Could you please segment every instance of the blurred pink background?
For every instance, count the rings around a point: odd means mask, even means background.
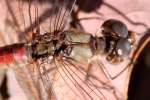
[[[97,31],[100,27],[103,22],[108,19],[113,18],[118,19],[125,23],[127,25],[128,29],[133,31],[139,34],[138,36],[136,33],[136,44],[138,44],[138,42],[150,26],[150,6],[149,8],[150,1],[148,0],[117,0],[105,0],[104,2],[97,11],[100,14],[94,13],[96,12],[86,13],[82,11],[79,14],[79,18],[93,17],[97,17],[101,18],[99,20],[97,19],[85,20],[81,21],[81,23],[83,26],[86,32],[99,35],[101,33],[96,33]],[[18,35],[13,33],[15,33],[15,31],[10,31],[12,30],[6,26],[6,17],[8,17],[9,16],[5,2],[5,0],[1,0],[0,3],[0,15],[1,13],[0,22],[0,44],[1,46],[14,43],[19,42]],[[118,95],[120,95],[122,99],[125,99],[128,85],[128,79],[130,74],[131,69],[128,69],[124,72],[118,77],[116,79],[112,80],[107,79],[106,77],[102,75],[102,77],[106,78],[106,81],[108,80],[109,82],[108,84],[111,86],[116,87],[114,88],[118,91]],[[19,86],[12,74],[13,74],[11,69],[7,73],[10,77],[9,81],[12,83],[9,85],[12,96],[10,100],[25,100],[27,99],[21,88]],[[126,66],[129,61],[125,61],[120,65],[115,65],[111,66],[112,68],[112,73],[118,70],[119,71],[125,66]],[[112,100],[110,97],[109,100]],[[134,48],[133,52],[136,48]],[[108,65],[109,67],[109,64],[105,64]],[[130,57],[132,55],[131,53]],[[63,99],[66,100],[68,99]],[[113,69],[114,67],[114,71]]]

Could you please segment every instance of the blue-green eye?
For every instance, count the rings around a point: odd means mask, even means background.
[[[128,30],[126,25],[122,22],[118,20],[114,19],[108,19],[110,20],[106,20],[102,25],[103,31],[104,31],[104,35],[108,35],[109,34],[111,36],[116,36],[124,38],[127,38],[128,34]]]
[[[121,38],[117,43],[116,50],[118,55],[123,56],[128,56],[131,50],[132,46],[133,45],[129,42],[131,41],[129,41],[125,38]]]

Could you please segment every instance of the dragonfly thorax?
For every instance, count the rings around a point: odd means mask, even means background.
[[[36,35],[38,36],[34,37],[34,39],[31,44],[31,49],[32,53],[31,54],[32,58],[38,60],[36,59],[52,56],[59,56],[60,54],[69,55],[69,51],[70,49],[68,48],[70,43],[69,42],[69,41],[65,33],[60,33],[55,36],[53,36],[49,34],[46,33],[42,35]]]

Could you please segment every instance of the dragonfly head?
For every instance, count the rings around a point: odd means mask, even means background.
[[[133,46],[135,42],[135,37],[133,32],[129,31],[128,30],[126,25],[122,22],[118,20],[114,19],[111,19],[107,20],[103,23],[101,27],[102,27],[102,37],[95,39],[96,41],[95,45],[96,44],[98,44],[94,47],[97,47],[97,50],[100,51],[102,50],[106,56],[106,59],[108,62],[115,63],[113,62],[118,63],[122,61],[123,61],[124,58],[129,57],[129,55]]]
[[[102,33],[104,36],[110,36],[111,37],[118,38],[122,37],[123,38],[127,38],[128,34],[128,30],[126,25],[122,22],[118,20],[114,19],[108,19],[110,20],[106,20],[102,25],[102,30],[103,28]]]

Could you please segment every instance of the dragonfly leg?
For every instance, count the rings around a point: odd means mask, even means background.
[[[87,73],[86,74],[85,81],[87,81],[89,79],[90,73],[92,66],[92,65],[91,61],[88,65]]]

